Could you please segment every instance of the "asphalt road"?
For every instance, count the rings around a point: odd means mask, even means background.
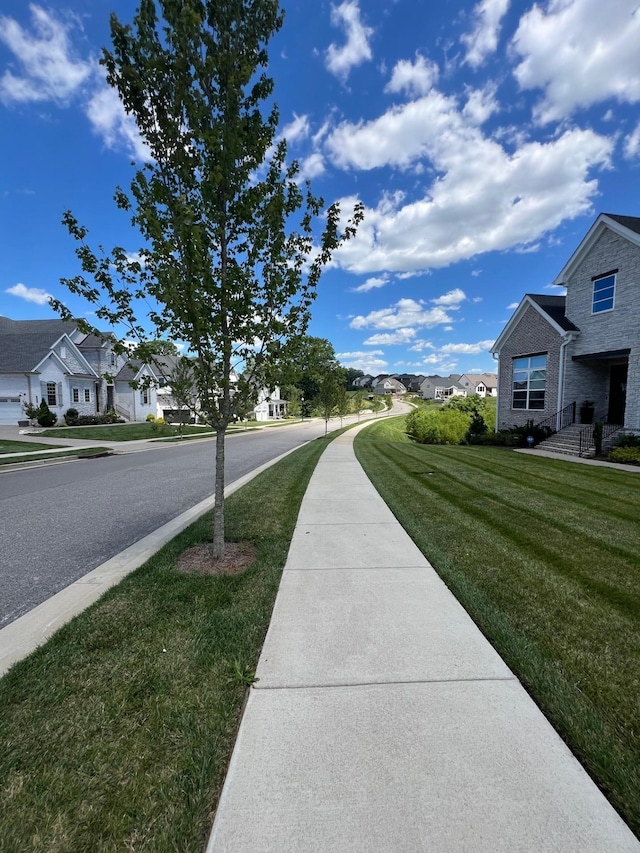
[[[184,445],[164,444],[142,451],[121,455],[7,472],[6,468],[0,474],[0,627],[6,625],[124,549],[213,493],[215,441],[201,439]],[[324,423],[315,421],[294,426],[280,427],[229,436],[226,442],[226,485],[273,458],[324,433]],[[340,421],[331,421],[331,428],[336,428]]]

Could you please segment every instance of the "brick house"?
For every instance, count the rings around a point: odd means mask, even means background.
[[[640,433],[640,218],[601,213],[553,283],[566,288],[566,296],[526,294],[491,350],[498,359],[498,388],[497,429],[524,424],[529,420],[539,423],[574,405],[578,413],[583,402],[592,400],[594,408],[593,418]],[[557,427],[561,425],[558,414]]]

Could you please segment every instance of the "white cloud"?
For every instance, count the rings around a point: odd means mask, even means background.
[[[294,113],[294,119],[282,129],[281,136],[289,142],[293,142],[308,137],[310,130],[309,121],[307,115],[299,116]]]
[[[419,340],[414,343],[409,349],[410,351],[421,352],[426,349],[430,350],[434,350],[435,346],[429,341],[425,340]]]
[[[518,302],[511,302],[507,307],[508,310],[513,310],[517,308],[519,304]]]
[[[73,58],[68,38],[70,26],[66,27],[42,7],[32,4],[29,8],[31,13],[33,29],[29,32],[13,19],[8,17],[0,17],[0,39],[9,49],[20,63],[23,76],[17,76],[7,69],[0,80],[0,98],[4,103],[52,100],[62,103],[66,102],[94,72],[96,67],[94,62]]]
[[[640,155],[640,123],[638,123],[632,133],[625,138],[624,149],[624,155],[627,159],[631,159]]]
[[[116,90],[105,86],[97,91],[90,100],[86,109],[88,117],[94,129],[102,138],[107,147],[115,150],[124,149],[137,160],[147,162],[151,160],[150,150],[140,135],[134,118],[126,113]]]
[[[373,350],[369,351],[361,351],[338,353],[336,355],[337,359],[343,366],[363,371],[364,373],[375,375],[385,370],[388,366],[388,362],[378,356],[384,356],[384,352],[380,350]]]
[[[9,288],[7,288],[5,292],[23,299],[27,301],[40,305],[48,304],[50,299],[52,298],[52,295],[43,289],[26,287],[23,283],[19,283]]]
[[[427,94],[438,79],[438,65],[418,54],[414,63],[409,60],[401,60],[395,65],[390,80],[385,88],[384,92],[395,93],[403,92],[409,96],[413,97]]]
[[[590,172],[609,165],[615,139],[575,127],[549,140],[524,142],[508,150],[498,141],[485,136],[480,127],[460,110],[456,101],[435,90],[411,103],[391,107],[385,114],[369,122],[341,122],[326,139],[326,150],[336,167],[357,171],[396,167],[404,170],[426,163],[436,176],[411,200],[402,193],[385,191],[376,205],[368,207],[356,237],[341,248],[334,258],[341,267],[359,274],[384,270],[400,273],[443,267],[485,252],[530,245],[568,219],[590,212],[599,187]]]
[[[438,348],[440,353],[447,354],[475,354],[488,351],[495,341],[491,340],[485,340],[474,343],[462,343],[446,344]]]
[[[536,119],[543,123],[565,119],[576,110],[612,98],[623,103],[637,103],[640,99],[640,9],[636,0],[618,0],[608,3],[597,0],[549,0],[546,9],[536,3],[522,18],[512,41],[512,49],[521,59],[514,72],[521,89],[543,89],[544,95],[533,111]]]
[[[426,308],[424,302],[418,302],[412,299],[405,298],[399,300],[394,306],[370,312],[367,316],[355,316],[350,324],[351,328],[359,329],[367,328],[396,330],[402,328],[414,328],[431,327],[444,323],[448,323],[452,320],[441,307]]]
[[[483,301],[483,297],[479,296],[471,298],[471,302],[476,303],[482,302]]]
[[[347,40],[343,46],[338,46],[333,42],[326,52],[326,66],[331,73],[345,81],[353,67],[371,59],[372,55],[369,40],[373,34],[373,29],[365,26],[361,21],[358,0],[346,0],[338,6],[332,6],[331,21],[334,26],[343,27]]]
[[[301,181],[310,180],[322,174],[325,170],[324,156],[319,152],[315,152],[310,155],[299,162],[300,170],[296,178]]]
[[[481,66],[487,56],[495,52],[497,47],[502,19],[508,10],[511,0],[481,0],[474,9],[475,27],[471,32],[462,36],[461,40],[467,49],[465,61],[474,68]]]
[[[385,286],[389,281],[389,275],[383,275],[381,276],[368,278],[363,284],[352,289],[352,292],[362,293]]]
[[[407,328],[401,328],[394,332],[390,333],[382,333],[373,335],[364,341],[364,345],[396,345],[407,344],[415,337],[416,333],[415,329]]]
[[[462,302],[466,300],[466,294],[460,288],[456,288],[437,298],[429,300],[436,305],[446,306],[453,310],[457,310]]]

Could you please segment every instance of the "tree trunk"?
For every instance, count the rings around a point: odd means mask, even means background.
[[[213,558],[218,559],[223,557],[225,548],[224,535],[224,492],[225,478],[224,474],[225,458],[225,427],[216,425],[216,453],[215,476],[215,499],[213,529]]]

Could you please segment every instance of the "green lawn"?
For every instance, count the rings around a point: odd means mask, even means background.
[[[403,420],[396,419],[367,429],[356,437],[356,452],[369,476],[404,527],[545,712],[566,741],[635,832],[640,833],[640,488],[640,474],[536,457],[492,447],[425,446],[412,443],[401,431]]]
[[[84,458],[108,452],[114,452],[105,447],[87,447],[80,449],[71,449],[67,451],[46,453],[41,453],[35,456],[16,453],[10,457],[6,458],[0,458],[0,466],[28,462],[33,462],[70,457]],[[52,445],[47,446],[52,448]]]
[[[145,423],[140,423],[54,428],[44,431],[41,435],[45,437],[86,439],[93,441],[128,441],[166,437],[178,435],[178,427],[166,424]],[[211,432],[211,427],[203,426],[185,425],[182,430],[184,435],[200,435],[206,432]]]
[[[0,682],[0,850],[38,853],[101,851],[203,851],[251,677],[256,667],[300,505],[310,474],[333,434],[309,443],[235,493],[226,501],[227,539],[253,541],[257,552],[255,563],[242,574],[219,577],[186,576],[176,571],[176,559],[187,546],[207,540],[210,532],[210,516],[196,523],[23,662],[14,666]],[[255,512],[257,506],[268,506],[269,512]]]
[[[0,440],[0,454],[17,453],[22,453],[43,450],[60,447],[62,445],[50,444],[52,443],[31,442],[8,440]]]

